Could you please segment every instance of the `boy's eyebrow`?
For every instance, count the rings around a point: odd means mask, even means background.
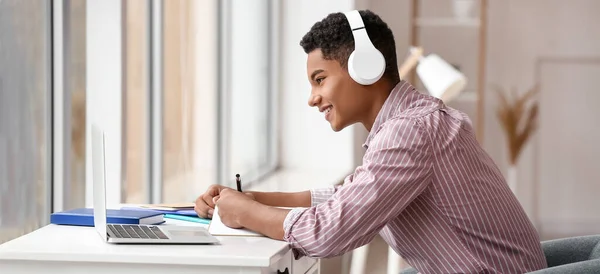
[[[311,75],[311,80],[314,81],[314,79],[316,76],[318,74],[322,72],[324,72],[324,70],[322,69],[318,69],[314,71],[313,71]]]

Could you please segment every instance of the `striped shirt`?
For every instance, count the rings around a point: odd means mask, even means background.
[[[343,186],[311,190],[312,207],[292,209],[284,221],[284,240],[290,243],[296,257],[306,256],[324,258],[338,256],[370,242],[378,234],[414,268],[422,273],[521,273],[545,268],[547,264],[541,248],[539,236],[520,204],[507,185],[500,171],[475,138],[471,122],[465,114],[447,106],[439,99],[420,93],[406,81],[401,81],[392,91],[379,113],[364,145],[366,149],[362,165],[344,180]]]

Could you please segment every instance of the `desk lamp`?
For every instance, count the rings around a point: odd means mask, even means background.
[[[417,74],[427,90],[433,96],[440,99],[445,102],[451,101],[463,91],[467,83],[466,77],[439,56],[435,54],[430,54],[427,56],[423,57],[423,48],[411,47],[409,56],[402,65],[399,70],[401,79],[404,79],[407,73],[416,66],[416,70]]]

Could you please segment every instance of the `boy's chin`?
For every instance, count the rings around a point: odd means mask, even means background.
[[[332,122],[331,124],[330,122],[330,125],[332,129],[334,132],[338,132],[342,130],[348,126],[349,125],[344,125],[346,124]]]

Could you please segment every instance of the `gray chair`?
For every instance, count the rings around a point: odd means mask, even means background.
[[[591,235],[589,236],[582,236],[550,240],[542,242],[542,248],[547,260],[548,268],[527,273],[529,274],[568,274],[575,273],[579,274],[594,273],[600,273],[600,235]],[[401,272],[401,274],[414,274],[418,273],[415,269],[409,268]]]
[[[531,274],[580,273],[600,273],[600,235],[589,235],[551,240],[542,242],[542,246],[548,264],[548,268],[528,273]]]

